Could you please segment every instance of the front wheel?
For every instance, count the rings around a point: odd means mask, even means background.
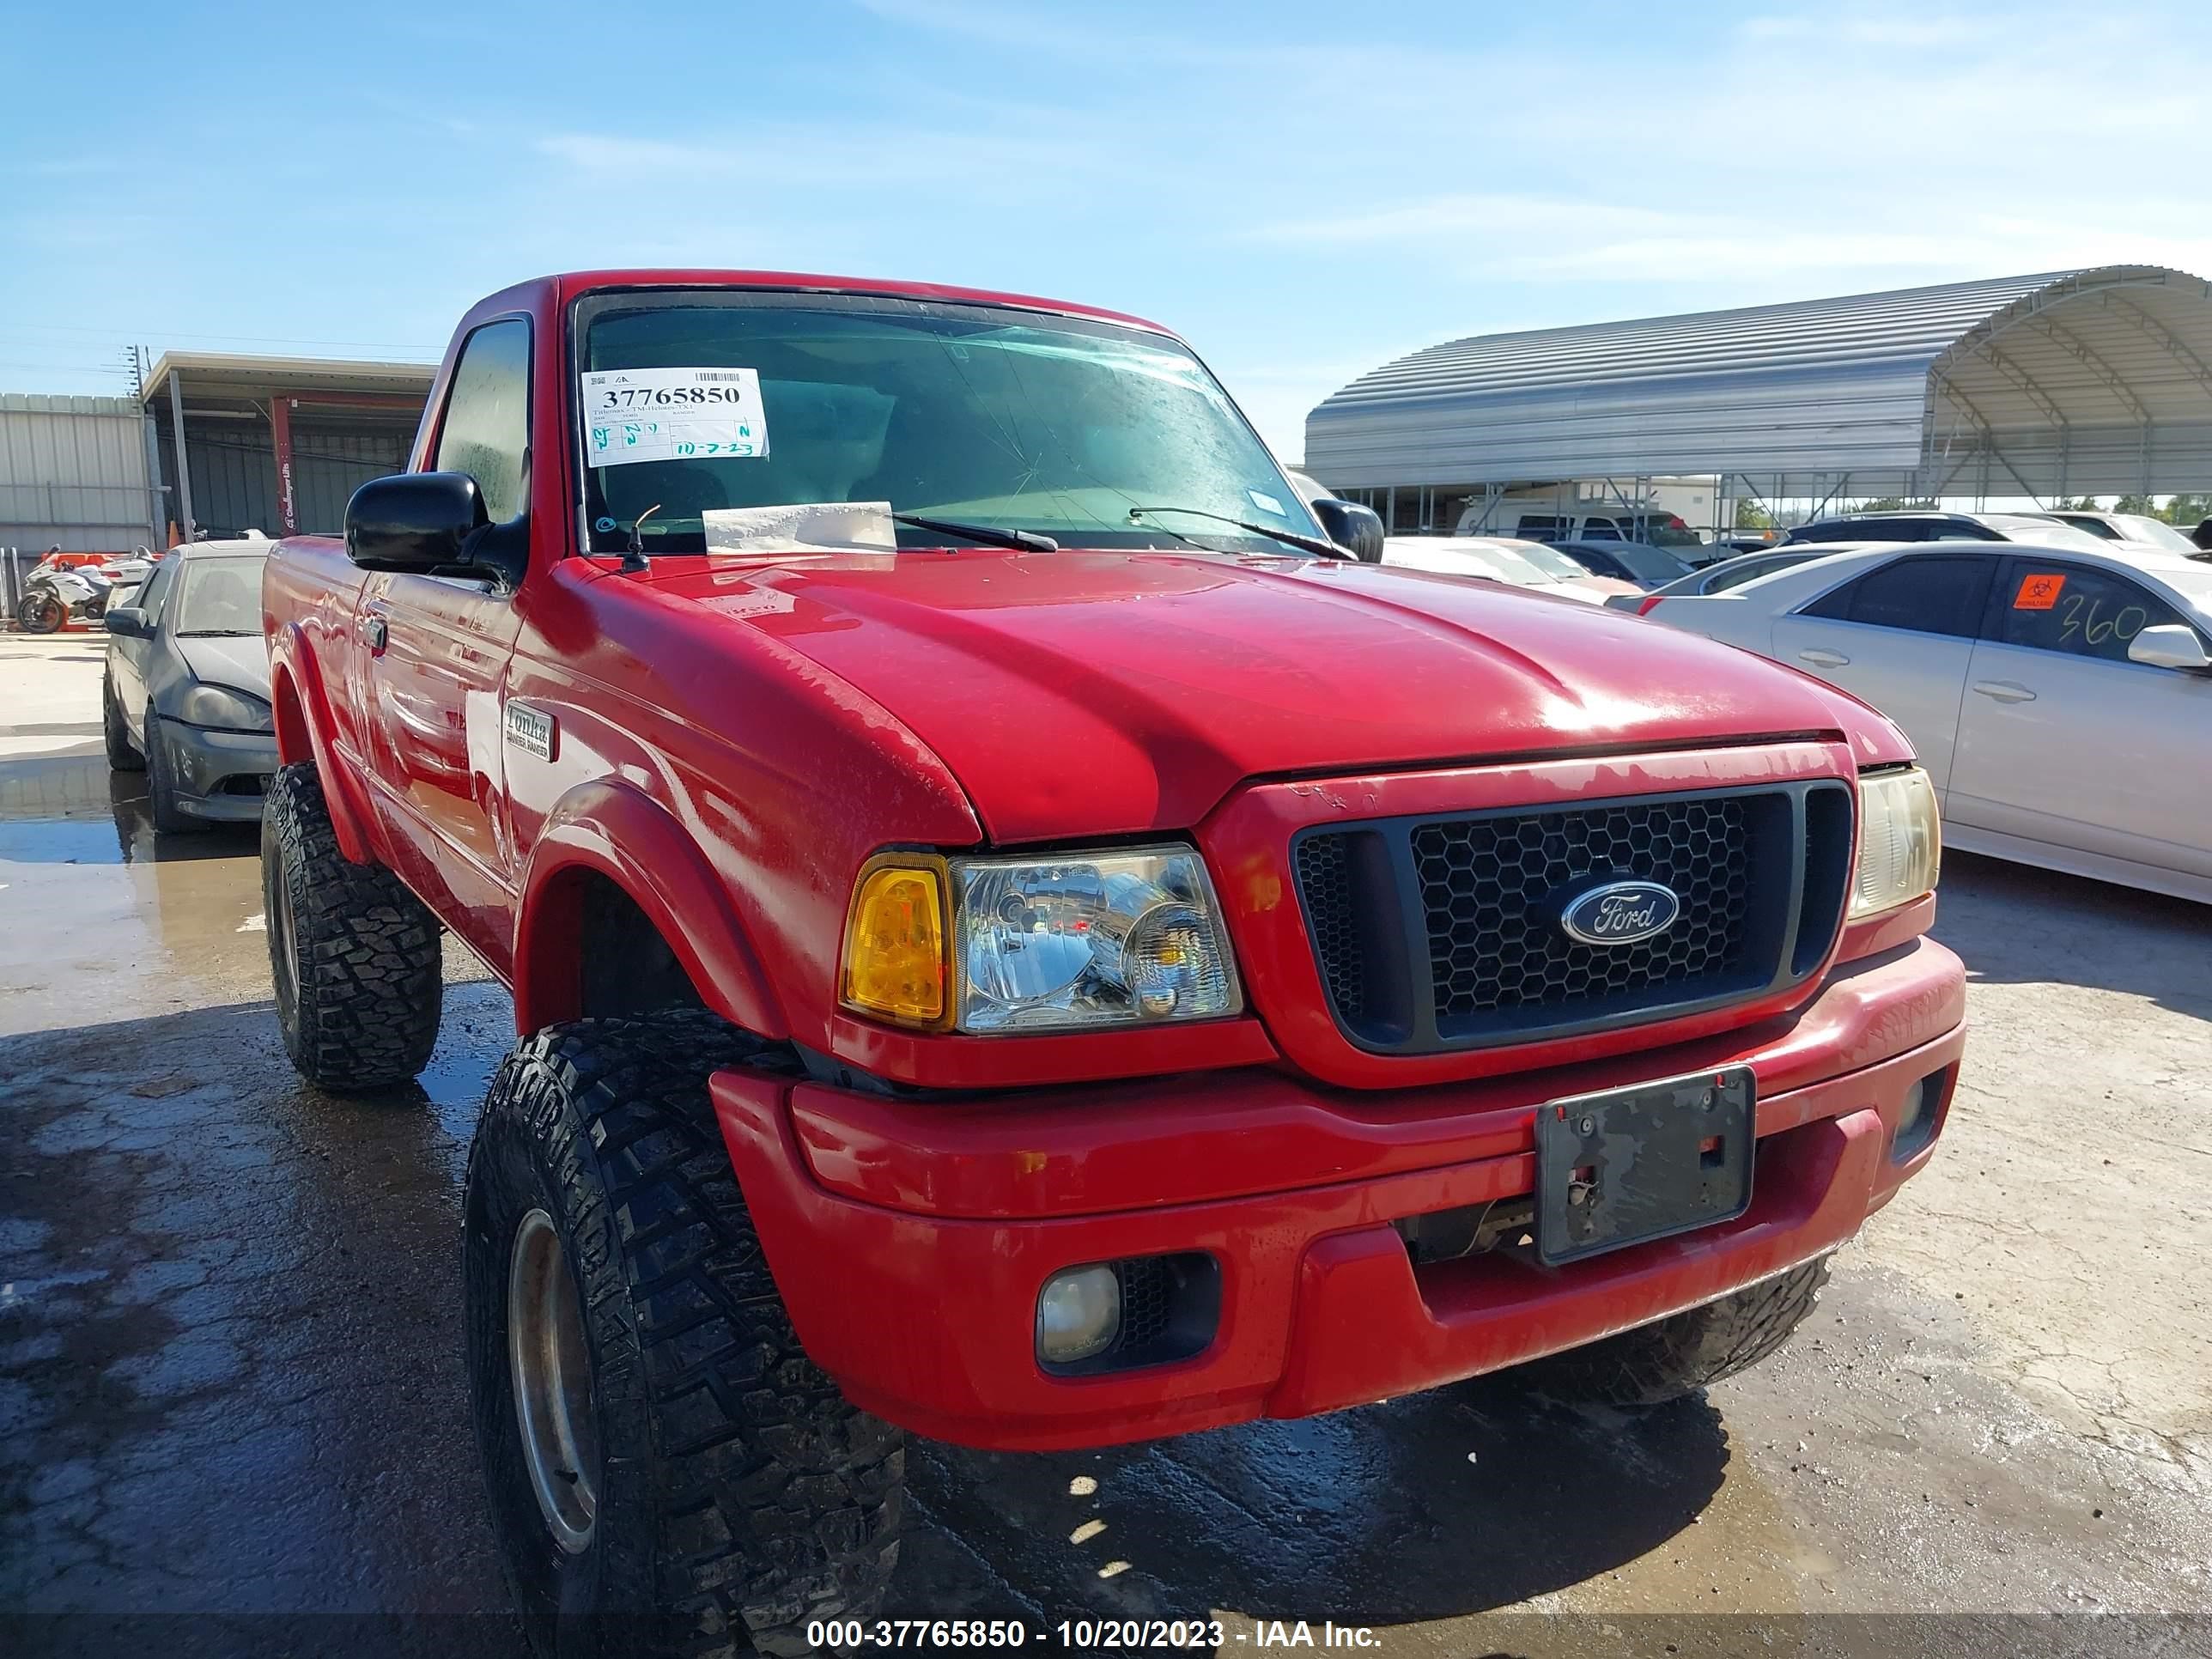
[[[1533,1386],[1562,1398],[1623,1407],[1663,1405],[1754,1364],[1777,1352],[1812,1311],[1827,1277],[1827,1258],[1820,1257],[1708,1304],[1593,1343],[1529,1363],[1516,1372]]]
[[[739,1192],[706,1091],[712,1071],[743,1064],[753,1046],[732,1027],[697,1010],[580,1021],[527,1037],[501,1064],[481,1116],[470,1156],[465,1200],[464,1276],[467,1370],[495,1534],[534,1648],[543,1656],[804,1654],[810,1621],[872,1616],[896,1557],[904,1468],[902,1432],[852,1407],[799,1348]]]
[[[203,821],[185,811],[180,804],[180,785],[176,775],[175,759],[162,732],[160,719],[150,701],[144,710],[143,721],[149,812],[156,835],[176,835],[199,831],[205,827]]]
[[[405,1084],[427,1065],[439,1032],[441,1008],[441,950],[439,924],[429,911],[387,868],[352,863],[341,852],[313,762],[282,767],[270,783],[261,822],[264,910],[277,1017],[287,1054],[303,1077],[333,1094],[370,1092]],[[149,752],[158,747],[158,737],[149,735]]]
[[[40,588],[24,592],[19,607],[18,624],[26,633],[45,635],[58,631],[67,619],[69,607],[49,589]]]

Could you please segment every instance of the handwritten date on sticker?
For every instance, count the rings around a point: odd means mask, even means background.
[[[2023,578],[2013,605],[2013,609],[2026,611],[2048,611],[2056,605],[2067,579],[2062,574],[2029,574]]]

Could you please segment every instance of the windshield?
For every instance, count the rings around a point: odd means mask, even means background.
[[[1550,582],[1587,579],[1590,573],[1568,555],[1543,544],[1533,542],[1517,542],[1498,550],[1504,556],[1534,567],[1541,580]],[[1610,544],[1607,550],[1611,553],[1616,550]]]
[[[2133,530],[2135,539],[2187,556],[2194,556],[2202,551],[2188,536],[2163,520],[2142,515],[2124,514],[2118,516]]]
[[[188,559],[184,563],[172,631],[179,636],[254,636],[262,633],[260,597],[264,558],[257,556]]]
[[[1607,544],[1604,550],[1608,556],[1627,568],[1638,580],[1657,583],[1671,581],[1688,573],[1688,565],[1659,548],[1632,543]]]
[[[995,307],[860,296],[836,298],[730,291],[588,296],[578,304],[588,547],[620,552],[636,519],[653,507],[640,535],[647,553],[704,550],[711,528],[724,547],[725,510],[887,502],[890,511],[1039,534],[1086,547],[1189,548],[1285,555],[1284,544],[1183,513],[1132,522],[1131,507],[1182,507],[1317,538],[1324,534],[1220,386],[1181,344],[1143,330]],[[955,545],[957,536],[900,525],[900,547]]]
[[[2197,613],[2204,624],[2212,627],[2212,565],[2175,570],[2161,569],[2156,573],[2158,579],[2181,596]]]

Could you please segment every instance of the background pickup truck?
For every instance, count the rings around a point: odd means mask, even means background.
[[[902,1430],[991,1448],[1076,1448],[1353,1406],[1525,1364],[1552,1389],[1636,1404],[1687,1391],[1770,1352],[1810,1308],[1827,1255],[1930,1155],[1961,1055],[1962,970],[1929,939],[1938,850],[1934,799],[1900,732],[1851,696],[1783,667],[1615,612],[1342,556],[1348,518],[1304,502],[1189,349],[1151,324],[1030,298],[775,274],[628,270],[536,281],[479,304],[450,348],[406,474],[364,485],[337,540],[287,540],[268,562],[264,599],[279,746],[263,843],[277,1017],[299,1069],[333,1093],[398,1085],[428,1060],[440,1022],[441,926],[512,988],[519,1037],[483,1109],[465,1195],[468,1360],[493,1513],[519,1599],[539,1641],[683,1653],[808,1649],[875,1606],[900,1528]]]

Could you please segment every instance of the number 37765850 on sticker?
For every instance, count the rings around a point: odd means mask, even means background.
[[[586,465],[602,466],[676,459],[763,459],[769,454],[769,433],[757,370],[750,368],[688,367],[591,371],[580,375],[580,400],[586,423]]]

